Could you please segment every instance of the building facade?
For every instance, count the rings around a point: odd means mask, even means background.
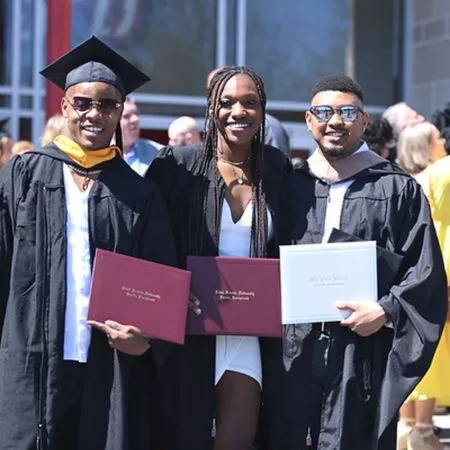
[[[407,21],[409,25],[405,53],[410,70],[407,72],[405,99],[428,118],[434,110],[444,107],[450,100],[450,0],[413,0],[409,7]]]
[[[193,115],[202,125],[204,113],[206,76],[212,68],[228,64],[248,65],[259,73],[265,81],[268,100],[268,110],[282,121],[290,135],[293,149],[313,149],[313,143],[304,123],[304,113],[308,105],[310,88],[321,76],[333,73],[345,73],[354,77],[361,83],[366,94],[366,104],[369,111],[379,113],[387,106],[403,98],[425,108],[427,113],[443,98],[438,95],[430,100],[426,95],[442,84],[450,95],[450,74],[441,80],[431,64],[422,68],[416,59],[425,57],[431,60],[436,51],[430,47],[441,38],[442,52],[438,61],[445,65],[440,76],[446,73],[444,33],[433,37],[430,24],[442,19],[436,26],[435,35],[441,28],[450,31],[450,21],[441,17],[439,8],[450,11],[450,4],[445,0],[301,0],[182,0],[1,0],[0,5],[0,118],[9,117],[9,130],[14,138],[28,138],[37,144],[47,113],[57,109],[61,92],[54,96],[38,72],[52,59],[63,53],[64,42],[70,47],[95,34],[118,50],[153,79],[134,95],[141,109],[144,134],[165,143],[167,126],[178,115]],[[67,25],[59,10],[68,13]],[[433,3],[432,16],[427,8],[428,3]]]

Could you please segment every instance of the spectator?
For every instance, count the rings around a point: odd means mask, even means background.
[[[9,119],[4,119],[0,121],[0,170],[4,166],[9,159],[13,156],[12,151],[13,141],[10,137],[8,133],[4,129],[6,124]]]
[[[175,147],[196,144],[201,142],[201,138],[199,130],[196,122],[194,118],[187,116],[181,116],[173,121],[169,126],[168,131],[169,141],[169,145]]]
[[[62,114],[59,113],[52,116],[47,120],[41,140],[41,147],[52,143],[54,138],[59,135],[63,133],[63,129],[65,124],[64,118]]]
[[[121,126],[123,146],[123,155],[125,160],[138,174],[143,175],[157,154],[162,147],[162,145],[154,141],[140,138],[140,116],[138,107],[132,96],[126,98],[121,120],[120,122]]]
[[[425,121],[425,118],[419,113],[407,104],[404,102],[399,102],[387,108],[382,115],[383,118],[387,120],[393,129],[394,137],[397,140],[401,132],[406,126],[411,125]]]
[[[440,134],[445,140],[445,149],[448,155],[450,152],[450,101],[443,110],[437,110],[432,114],[431,121],[437,128],[439,130]]]
[[[445,140],[441,137],[437,128],[429,122],[423,122],[405,128],[400,134],[397,147],[397,163],[401,168],[411,175],[420,179],[420,173],[433,162],[445,156],[446,156],[445,146]]]
[[[370,120],[364,134],[364,139],[371,150],[384,158],[389,159],[391,150],[395,146],[393,132],[392,128],[387,120],[381,117],[377,117],[371,120]]]
[[[406,126],[422,122],[426,119],[420,114],[404,102],[400,102],[393,105],[386,109],[382,116],[384,118],[389,122],[393,130],[394,138],[394,144],[391,148],[389,156],[389,161],[395,162],[397,155],[396,147],[398,138],[401,132]]]
[[[15,143],[14,143],[11,150],[13,155],[17,155],[22,154],[29,151],[33,151],[34,150],[34,146],[32,142],[25,140],[21,140]]]
[[[431,206],[432,214],[448,271],[448,244],[446,235],[449,221],[445,218],[448,214],[448,197],[445,193],[449,178],[442,169],[448,167],[448,162],[433,169],[433,162],[447,155],[444,146],[445,140],[440,135],[438,129],[431,122],[425,122],[406,127],[400,134],[398,145],[398,165],[417,179],[422,186]],[[447,320],[441,338],[429,370],[419,384],[405,402],[400,411],[400,418],[398,426],[397,450],[416,449],[444,449],[434,431],[432,416],[436,405],[450,405],[450,387],[448,383],[450,376],[450,332]]]

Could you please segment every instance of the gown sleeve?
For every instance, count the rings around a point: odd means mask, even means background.
[[[398,200],[398,214],[395,220],[400,220],[401,226],[396,228],[400,230],[396,240],[397,244],[396,253],[403,256],[398,276],[388,293],[379,300],[389,320],[394,326],[394,339],[387,365],[385,379],[391,381],[383,384],[380,405],[381,430],[385,428],[393,411],[398,410],[399,392],[411,392],[430,365],[445,323],[447,311],[447,282],[440,248],[431,217],[428,201],[419,185],[412,180],[404,188]]]
[[[153,161],[146,173],[145,178],[154,182],[160,189],[164,201],[168,204],[171,197],[172,189],[175,183],[178,166],[179,165],[175,158],[171,147],[164,147],[159,152],[157,157]]]
[[[13,250],[14,228],[14,223],[16,214],[17,202],[20,198],[23,192],[24,168],[23,163],[20,157],[15,157],[0,170],[0,338],[8,299],[11,273],[11,266]]]
[[[146,214],[145,223],[142,229],[143,236],[140,240],[141,244],[139,257],[161,264],[173,266],[177,266],[177,261],[173,237],[167,211],[158,186],[154,186],[153,193],[148,199],[149,203]],[[156,339],[151,339],[151,348],[157,367],[161,367],[166,360],[173,346],[169,343]]]

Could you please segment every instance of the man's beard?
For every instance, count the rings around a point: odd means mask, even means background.
[[[320,146],[321,150],[323,154],[327,159],[334,160],[340,159],[346,157],[350,155],[356,151],[358,147],[354,149],[348,149],[342,146],[336,146],[330,147],[328,146],[324,147]]]

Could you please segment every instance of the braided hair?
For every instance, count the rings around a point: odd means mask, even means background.
[[[192,206],[189,211],[187,246],[188,251],[194,254],[202,254],[203,247],[204,217],[209,189],[208,173],[213,169],[215,174],[213,190],[214,194],[214,205],[213,218],[215,242],[218,246],[218,238],[220,231],[220,211],[221,193],[219,188],[220,174],[217,167],[217,158],[216,154],[218,143],[219,131],[217,125],[217,118],[221,107],[220,100],[224,87],[230,79],[238,75],[245,75],[252,79],[256,87],[262,109],[262,115],[265,119],[266,99],[264,84],[260,76],[248,68],[240,66],[226,66],[216,71],[208,86],[203,146],[203,150],[194,165],[194,173],[201,180],[196,187],[192,199]],[[257,257],[263,257],[267,255],[267,224],[266,203],[263,188],[264,152],[265,120],[263,119],[257,133],[252,137],[250,153],[250,170],[252,182],[252,192],[253,210],[251,230],[251,242],[250,255]]]

